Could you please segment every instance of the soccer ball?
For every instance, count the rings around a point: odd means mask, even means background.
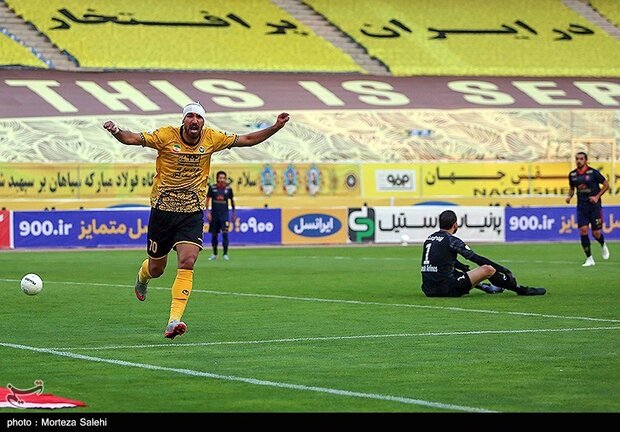
[[[21,281],[21,288],[24,293],[28,295],[36,295],[42,290],[43,286],[43,281],[37,274],[31,273],[24,276]]]
[[[409,235],[405,234],[402,234],[401,237],[401,245],[403,246],[407,246],[410,241],[410,239]]]

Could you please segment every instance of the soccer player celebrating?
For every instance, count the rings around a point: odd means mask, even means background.
[[[166,267],[169,253],[173,248],[177,255],[177,274],[172,286],[172,300],[169,318],[164,337],[172,339],[186,331],[187,325],[181,321],[193,285],[193,269],[203,243],[203,214],[206,202],[206,189],[212,153],[234,147],[249,147],[261,143],[282,129],[289,120],[288,113],[280,113],[272,126],[243,135],[227,134],[204,126],[206,112],[200,103],[192,102],[184,107],[181,126],[164,126],[152,132],[134,132],[121,129],[112,121],[106,121],[102,126],[123,144],[149,147],[157,150],[156,169],[150,200],[151,209],[148,227],[147,255],[138,272],[135,288],[135,293],[139,301],[145,301],[149,281],[162,275]]]
[[[570,188],[566,203],[570,202],[576,191],[577,195],[577,223],[579,228],[582,248],[586,256],[586,260],[582,266],[587,267],[596,265],[591,253],[591,245],[589,235],[589,226],[591,226],[593,236],[601,246],[602,250],[602,258],[605,260],[609,259],[610,253],[603,236],[602,229],[602,206],[601,197],[609,188],[608,180],[597,170],[590,167],[587,163],[587,154],[584,152],[578,152],[575,157],[577,168],[571,171],[568,176],[569,184]],[[598,185],[603,184],[602,188]]]
[[[213,253],[208,260],[213,260],[217,259],[218,249],[218,233],[222,232],[223,256],[223,260],[229,260],[228,252],[229,244],[228,234],[230,230],[230,223],[234,221],[236,217],[235,210],[235,205],[232,188],[227,183],[227,174],[223,171],[218,171],[216,177],[216,184],[208,186],[206,206],[208,210],[210,200],[212,200],[211,210],[206,214],[209,222],[209,231],[212,237],[211,241]],[[232,210],[232,219],[229,219],[229,200]]]

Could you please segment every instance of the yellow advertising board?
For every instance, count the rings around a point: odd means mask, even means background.
[[[358,207],[365,204],[372,206],[403,205],[437,202],[452,202],[461,205],[489,205],[512,206],[543,205],[565,205],[564,199],[568,193],[568,173],[575,168],[572,162],[536,162],[429,162],[410,164],[355,163],[295,164],[280,163],[214,164],[211,171],[212,179],[218,170],[226,171],[234,191],[236,204],[241,207],[292,208],[296,207],[317,208],[340,206]],[[121,205],[149,205],[149,198],[154,176],[154,164],[88,164],[0,163],[0,208],[18,210],[104,208]],[[620,171],[610,162],[590,161],[590,165],[609,179],[610,189],[603,197],[603,204],[620,204]]]
[[[341,244],[347,242],[347,208],[328,208],[317,209],[308,208],[304,209],[282,209],[282,244]]]
[[[351,163],[335,164],[287,163],[245,163],[239,164],[228,163],[224,164],[211,164],[210,182],[214,179],[217,172],[221,170],[226,172],[232,187],[236,196],[288,197],[309,197],[332,196],[353,197],[360,196],[360,173],[359,164]]]
[[[80,199],[97,198],[149,197],[155,173],[155,164],[88,164],[0,163],[0,198],[30,198],[41,199],[74,198]],[[247,163],[245,164],[212,164],[210,181],[214,181],[215,175],[220,169],[226,171],[236,196],[289,196],[293,197],[302,196],[310,197],[329,196],[355,197],[360,195],[360,170],[358,164],[295,164],[277,163],[271,164]]]
[[[42,200],[64,198],[84,199],[97,198],[142,197],[149,196],[153,182],[154,174],[154,164],[81,164],[69,163],[65,164],[25,163],[0,163],[0,198],[26,198]]]
[[[427,197],[515,197],[559,195],[566,196],[568,192],[568,173],[572,167],[567,163],[525,163],[515,162],[493,163],[469,163],[426,163],[422,165],[420,187],[422,196]]]

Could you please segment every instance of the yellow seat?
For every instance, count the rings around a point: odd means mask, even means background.
[[[561,0],[504,0],[500,1],[478,0],[418,0],[414,3],[407,0],[383,0],[379,6],[373,0],[306,0],[307,3],[367,49],[368,53],[387,65],[394,76],[424,75],[581,76],[616,76],[620,75],[619,45],[616,39],[563,4]]]
[[[9,35],[0,32],[0,66],[23,66],[44,68],[48,68],[48,65],[40,59],[29,49],[10,37]]]
[[[157,2],[146,0],[106,0],[106,2],[9,0],[8,4],[16,13],[32,23],[61,49],[65,50],[85,68],[270,71],[349,72],[364,72],[361,68],[348,56],[267,0],[251,0],[240,2],[209,1],[198,3],[185,1]]]

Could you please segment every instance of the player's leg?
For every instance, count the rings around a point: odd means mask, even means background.
[[[174,248],[177,253],[177,274],[172,286],[172,298],[169,319],[165,334],[167,338],[173,338],[184,333],[187,327],[181,320],[183,314],[185,310],[193,285],[193,277],[194,265],[197,259],[199,253],[202,248],[202,212],[198,212],[180,216],[177,227],[176,241]],[[197,240],[201,240],[199,244]]]
[[[592,228],[592,232],[593,236],[601,246],[602,258],[605,260],[609,259],[610,254],[607,246],[605,240],[602,229],[602,208],[596,208],[591,216],[590,223]]]
[[[468,271],[467,274],[471,283],[472,287],[477,285],[481,282],[486,279],[490,279],[494,275],[496,271],[492,266],[488,265],[483,265],[475,269]]]
[[[138,272],[134,289],[136,297],[141,301],[146,300],[147,288],[149,281],[153,278],[157,278],[163,274],[167,263],[167,255],[172,247],[173,238],[169,229],[169,219],[167,213],[156,209],[152,209],[150,214],[147,241],[147,252],[148,258],[143,261]]]
[[[228,255],[229,243],[229,234],[228,236],[229,228],[229,223],[230,222],[226,221],[223,227],[222,232],[223,255],[224,260],[228,260],[229,259]]]
[[[519,284],[513,274],[508,272],[508,274],[498,271],[488,279],[495,285],[500,287],[506,289],[513,291],[518,295],[524,296],[543,295],[546,293],[546,289],[542,288],[530,287]]]
[[[218,219],[212,218],[209,229],[209,231],[211,234],[211,244],[213,252],[209,259],[209,260],[213,260],[217,259],[218,251],[217,252],[218,244],[218,235],[220,231],[220,223]]]
[[[591,245],[589,236],[588,232],[590,223],[590,218],[587,209],[577,208],[577,223],[579,228],[581,245],[585,255],[586,255],[586,260],[582,266],[586,267],[595,265],[595,262],[592,256],[591,251]]]

